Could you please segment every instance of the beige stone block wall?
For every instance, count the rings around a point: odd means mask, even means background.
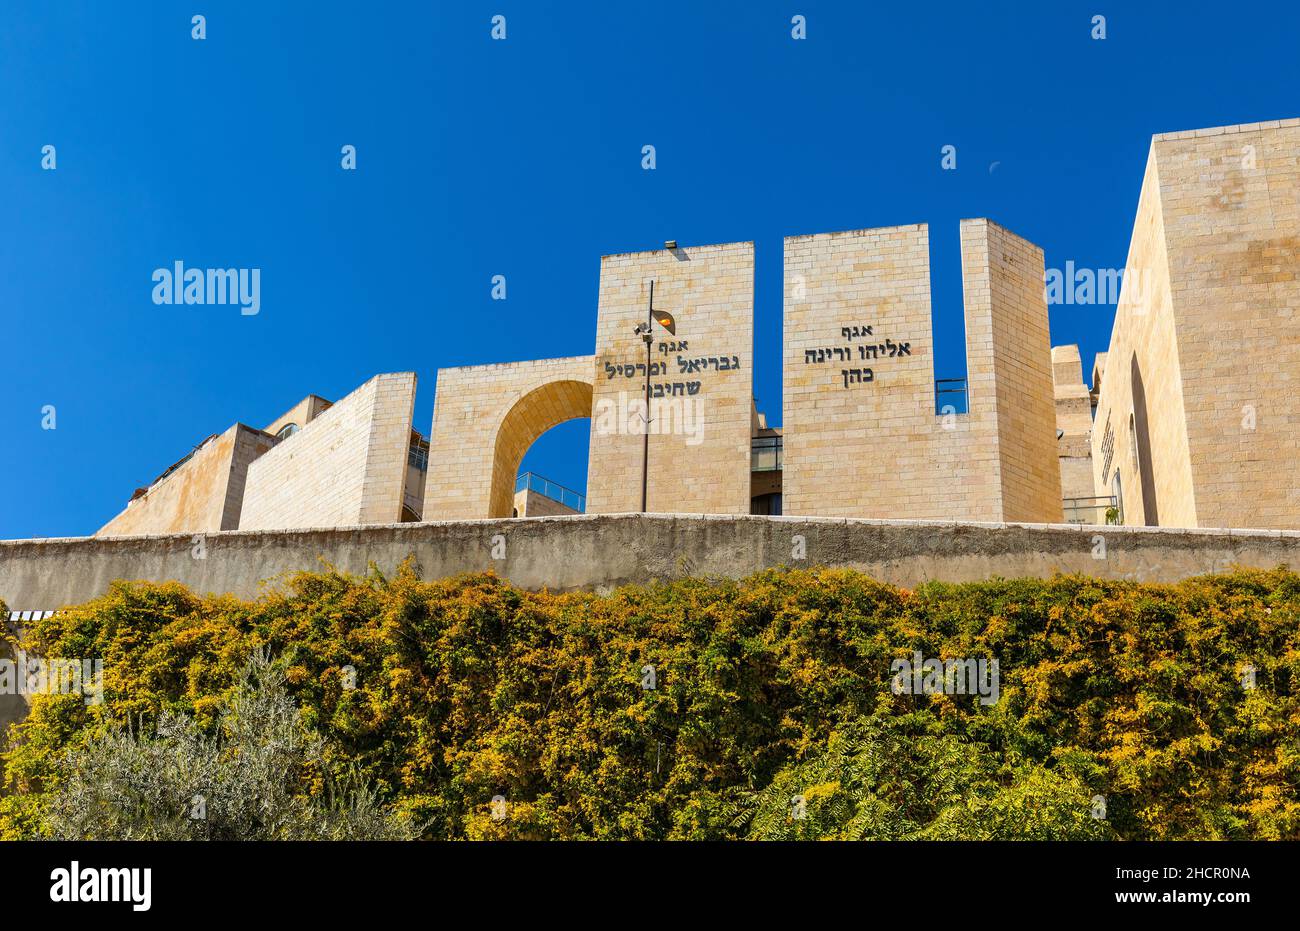
[[[593,356],[440,369],[438,375],[429,457],[430,476],[424,492],[424,521],[510,517],[513,508],[514,485],[520,463],[527,449],[544,432],[565,421],[591,416],[595,364]]]
[[[1174,526],[1288,528],[1300,526],[1300,484],[1294,464],[1300,447],[1300,301],[1300,219],[1299,119],[1166,134],[1153,138],[1100,394],[1093,444],[1098,489],[1109,491],[1115,472],[1120,476],[1126,523]],[[1145,410],[1146,442],[1140,427]]]
[[[266,427],[263,431],[275,437],[282,428],[291,423],[296,424],[300,429],[329,407],[331,402],[316,395],[309,395]]]
[[[1061,476],[1062,496],[1066,499],[1091,498],[1095,496],[1091,448],[1092,417],[1090,391],[1082,380],[1082,365],[1078,345],[1052,347],[1051,354],[1056,416],[1058,462]],[[1104,517],[1104,509],[1094,508],[1085,515],[1067,514],[1066,519],[1086,517],[1089,522],[1100,522]]]
[[[225,503],[220,530],[234,530],[239,529],[247,483],[248,469],[254,461],[276,446],[275,435],[241,425],[236,425],[235,446],[225,494]]]
[[[524,517],[569,516],[579,513],[574,509],[546,495],[541,494],[529,488],[523,488],[515,493],[513,504],[513,516]]]
[[[1206,527],[1300,528],[1300,288],[1300,119],[1158,136],[1152,148],[1157,163],[1178,344],[1197,522]]]
[[[650,280],[655,280],[654,306],[675,316],[676,336],[655,325],[650,357],[652,393],[646,506],[650,512],[747,514],[750,506],[750,445],[753,396],[753,243],[746,242],[604,256],[601,264],[592,429],[587,490],[588,513],[640,512],[646,348],[633,329],[647,319]]]
[[[784,514],[801,516],[1002,520],[1060,520],[1061,502],[1054,438],[1054,417],[1040,251],[987,220],[964,221],[961,227],[967,347],[969,414],[936,414],[927,226],[918,225],[792,237],[785,242]]]
[[[196,533],[235,529],[238,525],[245,475],[250,463],[274,444],[269,435],[237,423],[220,435],[210,439],[187,461],[171,474],[152,485],[144,495],[130,502],[126,508],[95,534],[101,537],[192,532]]]
[[[991,221],[980,219],[961,221],[963,268],[968,306],[967,319],[988,320],[992,339],[992,386],[995,396],[997,449],[1001,487],[1001,519],[1008,521],[1058,521],[1062,519],[1062,493],[1055,437],[1055,411],[1048,318],[1044,289],[1044,262],[1042,249]],[[970,314],[969,301],[976,300],[976,314]],[[968,347],[968,364],[975,362]]]
[[[1105,495],[1114,494],[1114,476],[1119,472],[1124,524],[1143,525],[1149,508],[1154,522],[1169,526],[1197,527],[1196,505],[1193,494],[1178,343],[1176,337],[1157,162],[1152,149],[1143,183],[1094,421],[1092,444],[1096,492]],[[1137,435],[1133,400],[1134,372],[1141,374],[1151,453],[1145,491],[1133,436]]]
[[[347,526],[400,521],[416,382],[413,372],[377,375],[259,458],[249,468],[240,529],[268,530],[313,527]]]

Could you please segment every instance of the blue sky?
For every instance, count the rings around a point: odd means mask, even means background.
[[[1045,248],[1048,266],[1122,267],[1151,133],[1300,116],[1299,13],[1295,4],[1141,3],[885,3],[745,0],[668,4],[619,2],[80,2],[6,0],[0,13],[0,333],[7,371],[0,397],[0,538],[89,534],[120,510],[130,495],[206,436],[239,421],[261,427],[309,392],[337,399],[377,372],[415,370],[420,377],[415,426],[428,432],[438,367],[591,353],[600,255],[662,245],[756,241],[755,392],[774,422],[779,422],[782,236],[926,221],[931,225],[937,377],[964,375],[957,220],[986,215]],[[192,266],[261,268],[261,312],[244,317],[236,307],[153,305],[151,272],[178,259]],[[573,488],[585,485],[585,421],[547,433],[524,465]],[[1086,367],[1109,340],[1113,306],[1052,307],[1052,343],[1080,343]],[[340,147],[357,146],[357,171],[340,170]],[[491,301],[491,277],[507,275],[508,300]],[[957,146],[957,171],[940,170],[940,148]],[[640,170],[642,145],[656,145],[658,169]],[[807,40],[791,40],[791,16],[807,16]],[[505,14],[508,39],[490,39],[490,18]],[[1092,15],[1107,16],[1107,39],[1090,39]],[[207,39],[191,39],[192,14],[207,16]],[[56,145],[57,170],[41,170],[43,145]],[[46,404],[56,408],[56,430],[41,429]]]

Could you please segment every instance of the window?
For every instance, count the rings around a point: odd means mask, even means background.
[[[783,445],[783,437],[779,435],[764,437],[756,437],[751,439],[751,471],[782,471]]]
[[[279,440],[284,440],[298,432],[299,428],[297,424],[293,423],[288,423],[277,432],[276,437]]]
[[[751,499],[750,513],[761,515],[782,515],[782,496],[779,492],[756,496]]]
[[[1135,426],[1134,414],[1130,414],[1129,423],[1129,437],[1131,460],[1131,465],[1134,473],[1140,475],[1140,466],[1137,434]]]
[[[1111,487],[1112,492],[1115,502],[1114,506],[1118,513],[1118,518],[1117,523],[1122,524],[1124,520],[1124,509],[1122,489],[1120,474],[1118,469],[1116,469],[1112,478]]]

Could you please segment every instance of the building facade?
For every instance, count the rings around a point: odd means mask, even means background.
[[[1158,135],[1152,140],[1109,350],[1095,367],[1096,414],[1091,438],[1097,494],[1113,496],[1120,523],[1152,526],[1290,529],[1300,526],[1300,272],[1300,119]]]
[[[1160,135],[1151,145],[1110,345],[1095,358],[1087,385],[1078,346],[1050,346],[1043,251],[989,219],[963,220],[960,227],[967,378],[935,379],[928,227],[922,224],[788,237],[784,242],[783,426],[769,427],[753,396],[754,246],[749,241],[604,256],[601,262],[593,353],[571,357],[448,368],[438,371],[433,424],[427,440],[411,427],[416,378],[411,372],[377,376],[336,404],[311,395],[262,430],[239,424],[209,438],[135,497],[99,535],[350,526],[390,522],[646,512],[1266,528],[1300,527],[1300,259],[1300,119]],[[560,422],[590,419],[590,444],[585,495],[518,471],[527,449]],[[443,478],[425,487],[431,462]]]
[[[924,225],[823,234],[785,240],[784,503],[786,513],[808,516],[1059,522],[1062,518],[1061,482],[1053,438],[1054,420],[1047,307],[1044,300],[1042,250],[994,223],[982,219],[961,222],[967,361],[964,409],[943,405],[934,373],[928,230]]]
[[[155,534],[350,526],[420,520],[429,444],[411,425],[416,383],[414,372],[378,375],[335,404],[311,394],[262,430],[239,424],[205,440],[145,488],[137,489],[125,509],[95,534],[102,537]]]

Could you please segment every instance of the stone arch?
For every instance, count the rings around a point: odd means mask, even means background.
[[[596,358],[591,356],[442,369],[438,373],[423,519],[429,521],[511,517],[515,474],[525,452],[542,433],[565,421],[592,416]]]
[[[505,412],[496,428],[488,517],[511,517],[513,506],[516,475],[524,454],[543,433],[562,423],[592,416],[593,384],[589,381],[580,381],[564,378],[543,383],[524,394]]]

